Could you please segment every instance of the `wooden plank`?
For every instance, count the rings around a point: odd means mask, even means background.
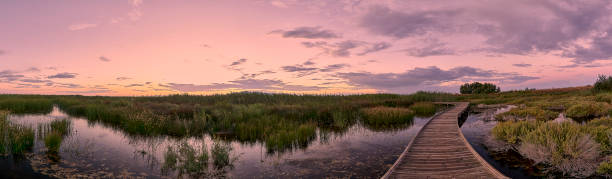
[[[453,108],[435,116],[425,124],[413,139],[409,143],[404,151],[393,165],[382,178],[384,179],[391,178],[491,178],[508,178],[492,167],[483,159],[479,156],[467,141],[463,135],[458,125],[458,118],[467,108],[470,103],[464,102],[442,104],[453,104]]]

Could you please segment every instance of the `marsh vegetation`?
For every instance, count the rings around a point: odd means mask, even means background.
[[[55,177],[70,177],[97,167],[92,177],[104,177],[122,170],[107,167],[110,161],[121,163],[117,160],[108,160],[109,156],[125,154],[100,154],[87,146],[110,144],[97,139],[84,137],[93,135],[87,133],[113,130],[112,135],[128,141],[144,141],[149,149],[135,149],[134,154],[147,164],[128,164],[138,166],[133,170],[150,172],[149,168],[159,168],[152,174],[189,177],[199,176],[222,177],[229,173],[233,176],[248,176],[249,172],[260,173],[245,166],[251,159],[240,161],[240,153],[262,153],[261,166],[265,168],[279,165],[277,160],[288,155],[314,155],[300,153],[312,150],[359,150],[350,153],[355,156],[337,157],[339,151],[329,151],[331,155],[319,160],[304,159],[287,163],[282,167],[297,167],[290,170],[309,170],[327,160],[342,160],[347,162],[335,162],[337,166],[328,166],[329,170],[341,171],[331,176],[359,175],[364,176],[378,176],[386,170],[385,166],[396,159],[389,151],[401,152],[405,136],[411,136],[418,128],[412,127],[422,125],[427,117],[444,108],[434,104],[430,101],[446,101],[454,96],[449,94],[420,92],[412,95],[391,95],[387,94],[342,96],[320,96],[250,93],[238,93],[208,96],[177,95],[156,97],[105,97],[14,95],[0,95],[0,103],[17,105],[3,105],[3,110],[16,110],[21,112],[12,114],[12,120],[5,120],[12,126],[17,126],[32,131],[32,144],[40,144],[40,148],[30,147],[26,152],[35,171]],[[373,155],[382,149],[359,145],[358,149],[317,147],[309,150],[309,146],[335,146],[338,140],[349,142],[357,140],[379,143],[377,147],[388,146],[397,146],[384,153]],[[267,175],[304,177],[321,175],[324,170],[288,174],[284,172],[273,172]],[[348,168],[378,166],[374,171],[358,174],[346,167],[353,161],[362,164]],[[74,168],[80,161],[88,161],[92,164]],[[93,136],[106,136],[111,134],[104,132]],[[157,144],[149,143],[159,139],[164,142]],[[102,147],[103,151],[118,150]],[[86,120],[87,125],[83,127],[81,119]],[[368,141],[378,139],[389,138],[381,141]],[[29,121],[26,125],[18,121]],[[315,162],[306,166],[304,162]],[[58,167],[66,172],[57,171]],[[373,159],[364,159],[377,156]]]

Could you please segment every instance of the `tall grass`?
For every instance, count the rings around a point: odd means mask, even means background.
[[[185,177],[192,178],[215,178],[227,168],[232,167],[235,160],[230,154],[232,150],[231,146],[216,140],[215,140],[209,150],[205,142],[203,141],[201,146],[197,148],[185,141],[169,147],[164,154],[164,160],[162,166],[162,173],[167,176],[171,172],[176,172],[179,178]],[[211,168],[208,166],[214,166]]]
[[[373,130],[379,131],[400,129],[408,126],[412,125],[414,115],[414,111],[406,108],[398,108],[384,107],[378,106],[380,107],[365,108],[361,110],[362,116],[362,121],[365,126]]]
[[[0,111],[0,155],[6,155],[10,154],[19,155],[31,150],[34,144],[34,132],[31,128],[18,125],[12,123],[6,119],[9,113],[6,111]]]
[[[597,169],[598,165],[604,165],[598,163],[602,158],[610,154],[612,134],[612,119],[605,118],[590,121],[583,125],[578,123],[566,122],[557,123],[553,122],[529,121],[508,121],[499,123],[491,130],[492,134],[496,139],[505,141],[514,146],[524,156],[538,163],[543,163],[549,166],[555,171],[561,172],[568,176],[575,177],[587,177],[593,175]]]
[[[519,108],[515,108],[508,111],[497,115],[494,117],[498,120],[529,120],[531,119],[541,121],[546,121],[554,119],[560,114],[557,112],[546,110],[535,107],[521,107]]]

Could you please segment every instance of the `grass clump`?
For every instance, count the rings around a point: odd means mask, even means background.
[[[385,130],[401,128],[411,125],[413,121],[414,113],[412,110],[405,108],[398,108],[384,107],[378,106],[380,107],[367,108],[361,109],[363,123],[367,127],[374,130]]]
[[[609,159],[601,163],[600,164],[597,169],[597,173],[603,175],[607,176],[608,177],[612,176],[612,157],[609,158]]]
[[[6,111],[0,111],[0,155],[7,155],[11,154],[16,155],[20,155],[26,152],[31,150],[34,144],[34,132],[31,128],[27,127],[21,126],[14,124],[7,120],[7,115],[10,114]]]
[[[35,113],[40,114],[47,113],[51,112],[53,105],[51,100],[32,96],[5,95],[7,96],[0,96],[0,110],[6,110],[10,111],[15,114]]]
[[[506,121],[500,122],[491,130],[492,135],[497,139],[507,142],[511,144],[520,144],[521,140],[521,137],[533,131],[540,126],[543,122],[520,121]]]
[[[430,102],[417,102],[409,107],[414,113],[415,115],[420,116],[431,116],[435,114],[437,109],[437,106],[434,104]]]
[[[603,102],[586,101],[582,101],[572,105],[566,110],[566,116],[577,120],[583,120],[595,118],[609,115],[612,111],[612,107],[610,104]]]
[[[533,160],[537,163],[545,163],[550,165],[557,170],[574,177],[586,177],[592,175],[595,171],[597,166],[596,163],[600,153],[600,148],[598,143],[594,141],[588,133],[582,132],[581,126],[578,124],[567,122],[561,123],[545,123],[541,125],[535,130],[521,137],[522,142],[519,148],[519,152],[524,156]]]
[[[557,112],[546,110],[540,108],[534,107],[522,107],[518,108],[514,108],[509,111],[496,115],[495,118],[498,120],[529,120],[534,119],[538,121],[546,121],[554,119],[560,114]]]
[[[43,140],[48,150],[46,151],[50,154],[57,155],[64,139],[66,137],[70,135],[72,131],[71,121],[67,119],[62,119],[60,120],[55,120],[47,124],[42,124],[38,126],[38,137]],[[56,158],[58,156],[50,156]]]
[[[223,173],[224,168],[232,167],[234,159],[231,158],[230,154],[232,149],[229,144],[223,144],[219,141],[215,140],[209,151],[205,142],[198,148],[193,146],[186,141],[184,141],[175,145],[168,146],[168,148],[164,154],[164,161],[162,165],[162,174],[167,175],[171,172],[175,172],[178,173],[178,178],[183,178],[183,176],[189,178],[193,177],[196,178],[207,176],[204,178],[217,178],[220,173]],[[209,168],[212,164],[213,168]]]

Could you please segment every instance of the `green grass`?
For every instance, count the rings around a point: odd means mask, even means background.
[[[435,114],[438,108],[436,105],[430,102],[417,102],[409,107],[414,113],[417,116],[431,116]]]
[[[528,120],[532,119],[540,121],[546,121],[554,119],[560,114],[557,112],[546,110],[540,108],[534,107],[520,107],[518,108],[514,108],[509,111],[497,115],[494,117],[498,120]]]
[[[577,120],[586,120],[601,117],[606,116],[610,114],[612,110],[612,105],[609,104],[604,102],[584,101],[580,101],[582,102],[577,102],[577,103],[570,106],[566,111],[566,116]]]
[[[169,146],[164,155],[164,160],[162,166],[162,174],[167,175],[171,172],[177,172],[179,177],[179,178],[186,177],[190,178],[195,177],[215,178],[216,174],[232,166],[235,159],[230,156],[232,149],[230,145],[215,139],[209,151],[205,142],[199,148],[192,146],[189,142],[184,141],[175,145]],[[207,167],[209,166],[214,166],[211,168]]]
[[[611,143],[612,131],[612,119],[608,118],[601,118],[592,120],[584,124],[569,122],[563,122],[559,123],[553,122],[531,121],[510,121],[500,122],[492,129],[491,133],[496,139],[504,141],[512,145],[524,156],[538,163],[542,163],[548,165],[555,171],[561,172],[568,176],[577,177],[587,177],[594,174],[598,165],[602,165],[599,170],[604,170],[606,163],[598,164],[601,158],[609,155],[612,151]]]
[[[386,107],[378,106],[380,107],[365,108],[361,110],[362,116],[362,121],[364,125],[368,128],[376,131],[380,131],[400,129],[412,125],[413,119],[415,114],[411,109],[405,108],[396,108]]]
[[[0,111],[0,155],[7,155],[11,154],[16,155],[20,155],[26,152],[31,150],[34,144],[34,132],[31,128],[18,125],[12,123],[6,119],[6,118],[9,113],[6,111]]]

